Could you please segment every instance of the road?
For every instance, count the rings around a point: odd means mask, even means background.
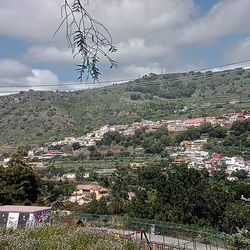
[[[215,246],[211,246],[201,242],[194,242],[176,238],[172,237],[162,236],[164,235],[158,235],[156,234],[154,235],[146,233],[147,237],[148,237],[149,241],[153,243],[164,244],[177,247],[177,246],[182,247],[188,250],[226,250],[226,248],[217,247]],[[137,240],[140,240],[141,234],[141,233],[133,231],[119,230],[107,228],[98,228],[100,231],[100,229],[106,231],[111,234],[123,236],[129,236]],[[145,239],[145,237],[142,238]]]

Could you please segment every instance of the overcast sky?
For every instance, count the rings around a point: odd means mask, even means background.
[[[189,71],[237,61],[250,59],[250,0],[97,0],[99,1],[89,0],[88,11],[94,18],[101,21],[108,29],[112,35],[118,51],[113,58],[119,62],[119,69],[109,70],[108,63],[103,62],[101,69],[102,76],[100,81],[134,78],[150,73]],[[54,37],[53,35],[61,20],[60,11],[63,0],[0,0],[0,86],[8,86],[20,84],[33,87],[42,84],[57,84],[76,81],[75,62],[72,58],[71,52],[67,45],[63,30]],[[0,88],[6,91],[10,88]]]

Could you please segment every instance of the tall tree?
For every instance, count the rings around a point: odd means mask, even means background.
[[[11,159],[8,165],[8,167],[0,169],[0,204],[28,204],[36,202],[39,194],[39,186],[40,181],[37,175],[31,167],[27,166],[23,160],[23,156],[20,150],[18,150],[12,154]]]

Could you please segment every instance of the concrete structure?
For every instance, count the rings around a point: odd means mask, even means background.
[[[51,207],[29,206],[7,205],[3,205],[5,206],[0,206],[0,227],[7,228],[25,228],[34,226],[40,223],[46,222],[50,222],[51,216]]]

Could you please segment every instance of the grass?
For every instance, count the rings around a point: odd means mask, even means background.
[[[0,230],[0,250],[17,250],[21,249],[30,250],[95,250],[108,250],[112,249],[117,250],[133,250],[140,249],[139,245],[131,240],[118,240],[111,234],[101,230],[94,230],[90,228],[72,226],[55,225],[51,226],[44,226],[30,229],[4,230]]]

